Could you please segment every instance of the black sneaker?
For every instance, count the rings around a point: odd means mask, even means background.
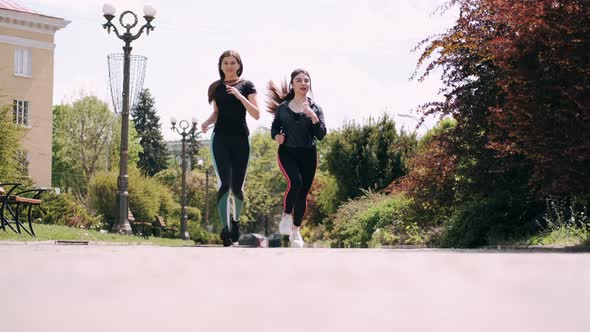
[[[225,226],[222,230],[220,236],[225,247],[231,246],[233,242],[232,241],[230,237],[230,231],[229,231],[227,226]]]
[[[240,241],[239,240],[240,235],[239,230],[239,221],[236,221],[232,219],[231,222],[231,233],[230,231],[231,237],[231,241],[236,242]]]

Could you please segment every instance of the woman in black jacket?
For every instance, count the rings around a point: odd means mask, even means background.
[[[278,156],[279,167],[287,180],[287,188],[284,198],[284,211],[282,219],[279,225],[279,232],[284,235],[289,235],[290,242],[292,247],[303,247],[304,243],[300,233],[300,228],[306,209],[306,200],[314,179],[317,166],[317,156],[316,141],[325,138],[326,130],[322,108],[307,95],[311,92],[311,81],[309,73],[303,69],[296,69],[291,74],[291,79],[289,85],[283,84],[282,88],[277,87],[273,82],[269,82],[268,105],[269,112],[275,114],[271,129],[271,137],[279,143]]]

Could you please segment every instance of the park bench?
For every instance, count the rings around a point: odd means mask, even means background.
[[[158,215],[156,217],[155,224],[160,236],[173,238],[178,231],[179,230],[175,227],[168,227],[163,217]]]
[[[22,229],[31,236],[36,236],[34,230],[33,226],[32,207],[40,205],[43,202],[39,198],[42,193],[48,190],[41,188],[24,190],[16,192],[17,188],[22,184],[19,183],[0,183],[0,226],[5,232],[7,226],[15,232],[20,234]],[[26,214],[28,229],[22,219],[21,210],[27,210],[28,207],[28,210]]]
[[[130,210],[128,213],[128,220],[130,224],[133,234],[141,236],[145,238],[146,238],[151,234],[152,230],[152,224],[153,223],[136,220],[134,216]]]

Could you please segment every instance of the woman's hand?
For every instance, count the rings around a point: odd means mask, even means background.
[[[314,124],[318,122],[319,120],[317,116],[313,110],[311,108],[308,102],[303,102],[302,105],[303,112],[305,115],[306,116],[310,118]]]
[[[285,140],[285,135],[283,134],[279,134],[275,135],[275,141],[279,142],[277,143],[279,144],[283,144]]]
[[[232,86],[228,85],[226,85],[226,91],[227,93],[235,96],[238,100],[243,100],[241,99],[245,98],[240,92],[239,90]]]
[[[201,124],[201,130],[204,135],[208,130],[209,124],[207,121],[206,121]]]

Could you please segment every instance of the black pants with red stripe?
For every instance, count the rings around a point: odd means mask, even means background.
[[[306,200],[315,176],[317,165],[317,150],[314,148],[293,148],[281,145],[278,150],[278,161],[280,169],[287,180],[287,190],[284,197],[284,212],[288,214],[293,214],[293,221],[294,225],[299,227],[301,225],[306,209],[307,204]]]

